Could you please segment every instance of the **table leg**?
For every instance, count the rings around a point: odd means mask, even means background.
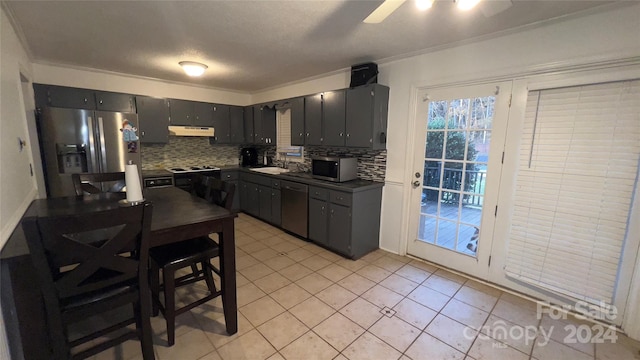
[[[220,234],[219,244],[220,248],[220,264],[222,272],[221,280],[223,308],[225,319],[227,333],[231,335],[236,333],[238,329],[237,314],[236,276],[235,253],[234,222],[234,218],[224,219],[223,230]]]

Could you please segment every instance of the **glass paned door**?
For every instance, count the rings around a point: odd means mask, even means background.
[[[496,95],[489,96],[435,101],[429,102],[425,151],[422,200],[421,205],[421,222],[418,239],[432,244],[475,257],[480,229],[480,222],[486,185],[486,177],[495,101]]]
[[[467,272],[476,270],[467,267],[477,267],[483,257],[489,258],[491,244],[491,232],[499,178],[501,154],[508,115],[508,102],[510,95],[510,83],[433,90],[423,93],[424,103],[418,105],[416,124],[421,130],[416,132],[415,161],[416,171],[412,180],[415,193],[410,222],[408,253]]]

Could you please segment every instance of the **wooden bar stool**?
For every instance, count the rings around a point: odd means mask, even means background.
[[[165,317],[167,328],[168,345],[172,346],[175,342],[175,317],[216,297],[222,295],[222,291],[217,289],[213,277],[213,273],[222,276],[221,271],[211,264],[211,259],[219,256],[219,248],[217,243],[208,237],[199,237],[150,249],[152,304],[153,315],[156,316],[160,310]],[[211,177],[197,176],[194,180],[192,193],[220,206],[230,209],[232,205],[235,189],[235,185],[221,181]],[[202,298],[176,309],[175,294],[175,288],[205,280],[209,294]],[[176,272],[181,269],[191,267],[191,273],[183,276],[176,277]],[[164,290],[164,306],[160,301],[160,290]],[[163,284],[160,286],[160,269],[163,274]],[[200,263],[201,269],[197,268]]]

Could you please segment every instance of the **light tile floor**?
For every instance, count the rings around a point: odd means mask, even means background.
[[[578,339],[564,328],[568,324],[581,325],[576,321],[555,321],[545,315],[539,320],[534,303],[420,261],[378,250],[356,261],[348,260],[241,213],[236,223],[239,332],[232,336],[226,335],[220,297],[177,317],[176,344],[167,348],[165,323],[161,315],[152,319],[156,357],[160,360],[278,359],[295,360],[328,359],[368,360],[399,359],[405,360],[446,359],[482,360],[487,359],[598,359],[640,359],[640,344],[620,334],[616,343],[607,342],[602,344],[564,343],[565,338]],[[141,358],[138,341],[131,341],[99,354],[95,359],[115,359],[124,360]],[[206,290],[201,284],[178,290],[184,300]],[[552,327],[554,331],[546,343],[543,338]]]

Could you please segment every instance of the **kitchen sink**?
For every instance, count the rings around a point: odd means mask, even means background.
[[[261,173],[277,175],[278,174],[285,173],[289,172],[289,169],[285,169],[277,167],[263,167],[261,168],[253,168],[249,170],[252,171]]]

